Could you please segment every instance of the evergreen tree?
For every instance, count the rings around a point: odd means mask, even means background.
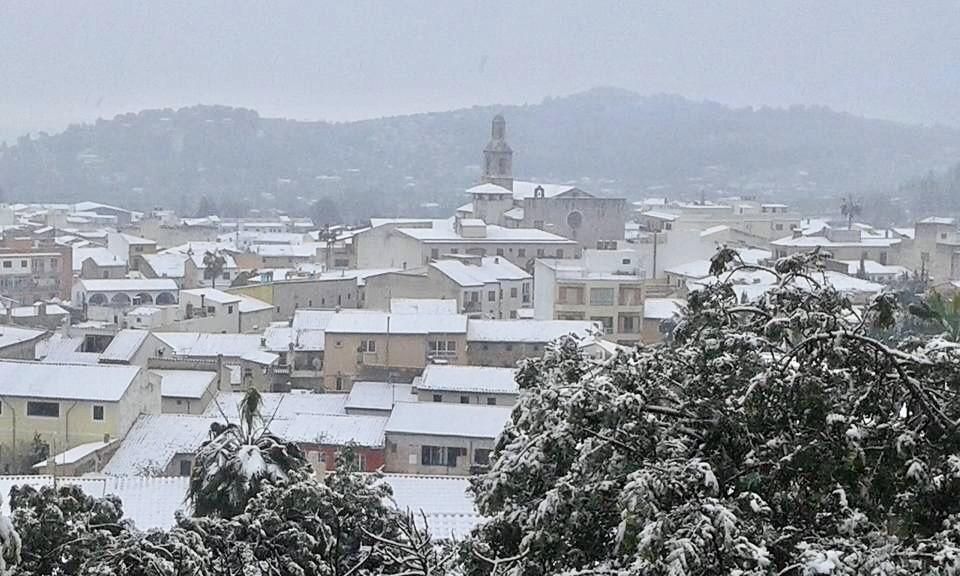
[[[956,574],[960,567],[960,394],[960,349],[942,339],[906,339],[896,348],[868,336],[868,329],[889,327],[897,300],[882,294],[863,314],[825,283],[817,270],[822,255],[797,255],[780,261],[769,272],[779,280],[776,288],[756,301],[742,304],[726,282],[692,293],[670,345],[640,348],[601,363],[585,358],[570,338],[551,346],[543,358],[525,361],[517,377],[524,392],[492,455],[490,471],[472,483],[480,513],[489,519],[475,531],[474,549],[485,555],[518,556],[514,574],[770,575],[847,574]],[[737,257],[720,253],[713,272],[725,276]],[[489,574],[490,566],[467,555],[464,560],[472,573]]]

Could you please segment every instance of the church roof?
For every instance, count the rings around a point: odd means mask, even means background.
[[[472,187],[467,190],[467,193],[472,194],[499,194],[508,195],[512,193],[509,189],[503,187],[492,183],[485,183]],[[472,212],[472,204],[470,209]]]

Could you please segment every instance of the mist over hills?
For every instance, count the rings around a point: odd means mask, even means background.
[[[197,106],[175,110],[150,110],[71,127],[59,134],[19,138],[15,144],[0,147],[0,183],[5,201],[71,201],[91,199],[142,209],[165,206],[192,215],[204,197],[225,215],[238,215],[252,208],[275,207],[295,213],[309,213],[310,202],[320,199],[333,201],[345,221],[359,221],[373,215],[439,215],[466,201],[463,190],[477,181],[482,147],[489,136],[489,121],[497,112],[506,115],[508,140],[515,151],[514,175],[528,179],[573,183],[598,194],[679,198],[740,194],[789,201],[820,210],[845,194],[886,196],[905,183],[932,171],[944,171],[960,159],[960,130],[866,119],[818,107],[766,108],[734,108],[672,96],[643,96],[619,89],[601,88],[532,105],[491,106],[343,123],[311,122],[261,117],[252,110],[214,106]]]

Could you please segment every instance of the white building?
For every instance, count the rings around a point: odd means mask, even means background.
[[[606,339],[625,345],[635,344],[641,339],[644,291],[643,286],[645,275],[635,252],[631,250],[585,250],[583,258],[574,260],[538,259],[535,269],[535,295],[534,302],[535,318],[541,320],[587,320],[601,324]]]
[[[516,369],[496,367],[439,365],[435,364],[426,366],[421,377],[413,381],[412,388],[420,402],[441,402],[478,405],[483,406],[511,406],[515,403],[519,393],[519,387],[515,380]]]

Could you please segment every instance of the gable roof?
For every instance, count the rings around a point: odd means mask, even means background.
[[[469,392],[500,394],[519,394],[519,388],[515,379],[516,371],[512,368],[473,366],[463,366],[431,364],[425,368],[420,379],[415,382],[414,386],[417,390],[438,391]]]
[[[386,433],[443,436],[488,439],[495,439],[502,431],[509,419],[512,411],[510,407],[485,406],[429,402],[396,403],[386,426]]]
[[[141,367],[133,366],[71,364],[61,364],[0,360],[0,395],[28,398],[62,399],[113,402],[119,401],[137,377]]]

